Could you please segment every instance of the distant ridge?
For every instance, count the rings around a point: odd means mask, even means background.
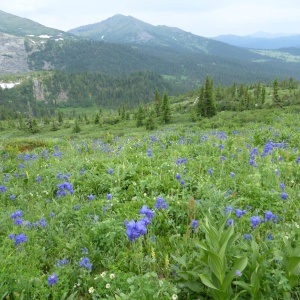
[[[28,19],[19,17],[9,13],[0,10],[0,32],[16,36],[20,36],[24,37],[27,35],[37,35],[35,36],[44,35],[54,36],[63,35],[70,35],[63,31],[56,29],[50,28]]]
[[[273,50],[282,48],[295,47],[300,47],[300,34],[289,35],[285,34],[273,34],[262,32],[257,32],[257,33],[245,36],[231,35],[222,35],[212,38],[215,40],[223,42],[231,45],[245,48],[260,49],[273,49]]]

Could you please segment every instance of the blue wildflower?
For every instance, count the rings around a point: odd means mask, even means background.
[[[21,234],[14,236],[15,244],[15,246],[20,245],[22,243],[26,242],[27,240],[27,238],[25,234],[21,233]]]
[[[91,194],[88,196],[88,200],[92,200],[96,197],[95,196]]]
[[[285,200],[288,198],[288,194],[284,192],[281,193],[281,197],[284,201]]]
[[[49,276],[48,277],[48,284],[49,286],[54,285],[58,282],[58,278],[56,274],[55,273]]]
[[[108,174],[112,174],[114,171],[111,167],[108,171]]]
[[[179,173],[178,172],[175,176],[176,180],[180,180],[181,177]]]
[[[107,194],[106,196],[107,200],[111,200],[112,198],[112,194]]]
[[[191,226],[193,230],[196,230],[199,225],[199,221],[197,220],[195,220],[193,219],[190,226]]]
[[[251,227],[256,228],[257,224],[258,226],[260,222],[261,224],[261,220],[259,216],[254,216],[250,217],[250,219]]]
[[[3,185],[0,186],[0,191],[3,192],[7,191],[7,188]]]
[[[166,203],[164,198],[160,197],[159,196],[156,200],[155,208],[160,209],[166,209],[168,208],[168,204]]]
[[[10,215],[10,218],[15,219],[23,216],[23,214],[22,210],[18,210],[16,211]]]
[[[92,269],[92,265],[94,264],[91,264],[89,258],[85,257],[83,257],[79,262],[79,266],[84,267],[90,270]]]
[[[246,240],[248,240],[252,238],[253,237],[249,234],[245,234],[243,235]]]
[[[227,220],[226,225],[226,226],[230,226],[234,224],[234,220],[230,218],[230,219]]]
[[[144,214],[148,217],[146,218],[152,219],[154,216],[154,211],[153,211],[150,209],[145,205],[142,205],[144,206],[140,209],[139,213],[140,211],[140,214]]]
[[[59,267],[68,263],[70,261],[66,259],[61,259],[63,260],[58,260],[57,264]]]

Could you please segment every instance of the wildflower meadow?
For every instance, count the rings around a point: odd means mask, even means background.
[[[108,140],[101,138],[68,138],[31,137],[33,147],[20,147],[22,140],[13,145],[8,141],[2,143],[0,153],[0,234],[1,238],[0,283],[0,299],[135,299],[300,299],[300,221],[299,217],[300,185],[300,124],[296,114],[273,115],[266,123],[246,123],[238,128],[223,127],[216,129],[202,128],[194,124],[185,128],[167,126],[160,130],[137,135],[126,135]]]

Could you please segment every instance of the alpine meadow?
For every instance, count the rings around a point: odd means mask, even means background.
[[[198,36],[173,27],[154,26],[129,16],[117,15],[99,23],[75,28],[67,32],[46,27],[30,20],[0,11],[0,284],[0,299],[18,299],[79,300],[83,299],[138,300],[187,300],[206,299],[227,300],[300,299],[300,117],[300,48],[296,46],[270,49],[257,49],[230,45],[223,42]]]

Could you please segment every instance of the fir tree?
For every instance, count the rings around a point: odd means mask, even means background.
[[[171,112],[169,102],[168,94],[165,92],[163,97],[163,101],[161,109],[162,122],[166,124],[170,123],[171,119]]]
[[[152,130],[156,129],[155,118],[155,111],[152,109],[151,109],[147,118],[146,119],[145,123],[146,127],[146,130]]]
[[[157,117],[160,116],[161,102],[161,97],[157,89],[156,89],[154,98],[154,102],[155,112]]]
[[[279,89],[278,80],[276,77],[273,83],[273,103],[277,106],[281,106],[281,101],[279,95]]]
[[[77,133],[81,132],[81,129],[77,121],[78,120],[75,120],[75,124],[72,130],[72,133]]]
[[[138,110],[136,114],[136,126],[139,127],[143,126],[143,121],[145,116],[143,107],[140,103]]]

